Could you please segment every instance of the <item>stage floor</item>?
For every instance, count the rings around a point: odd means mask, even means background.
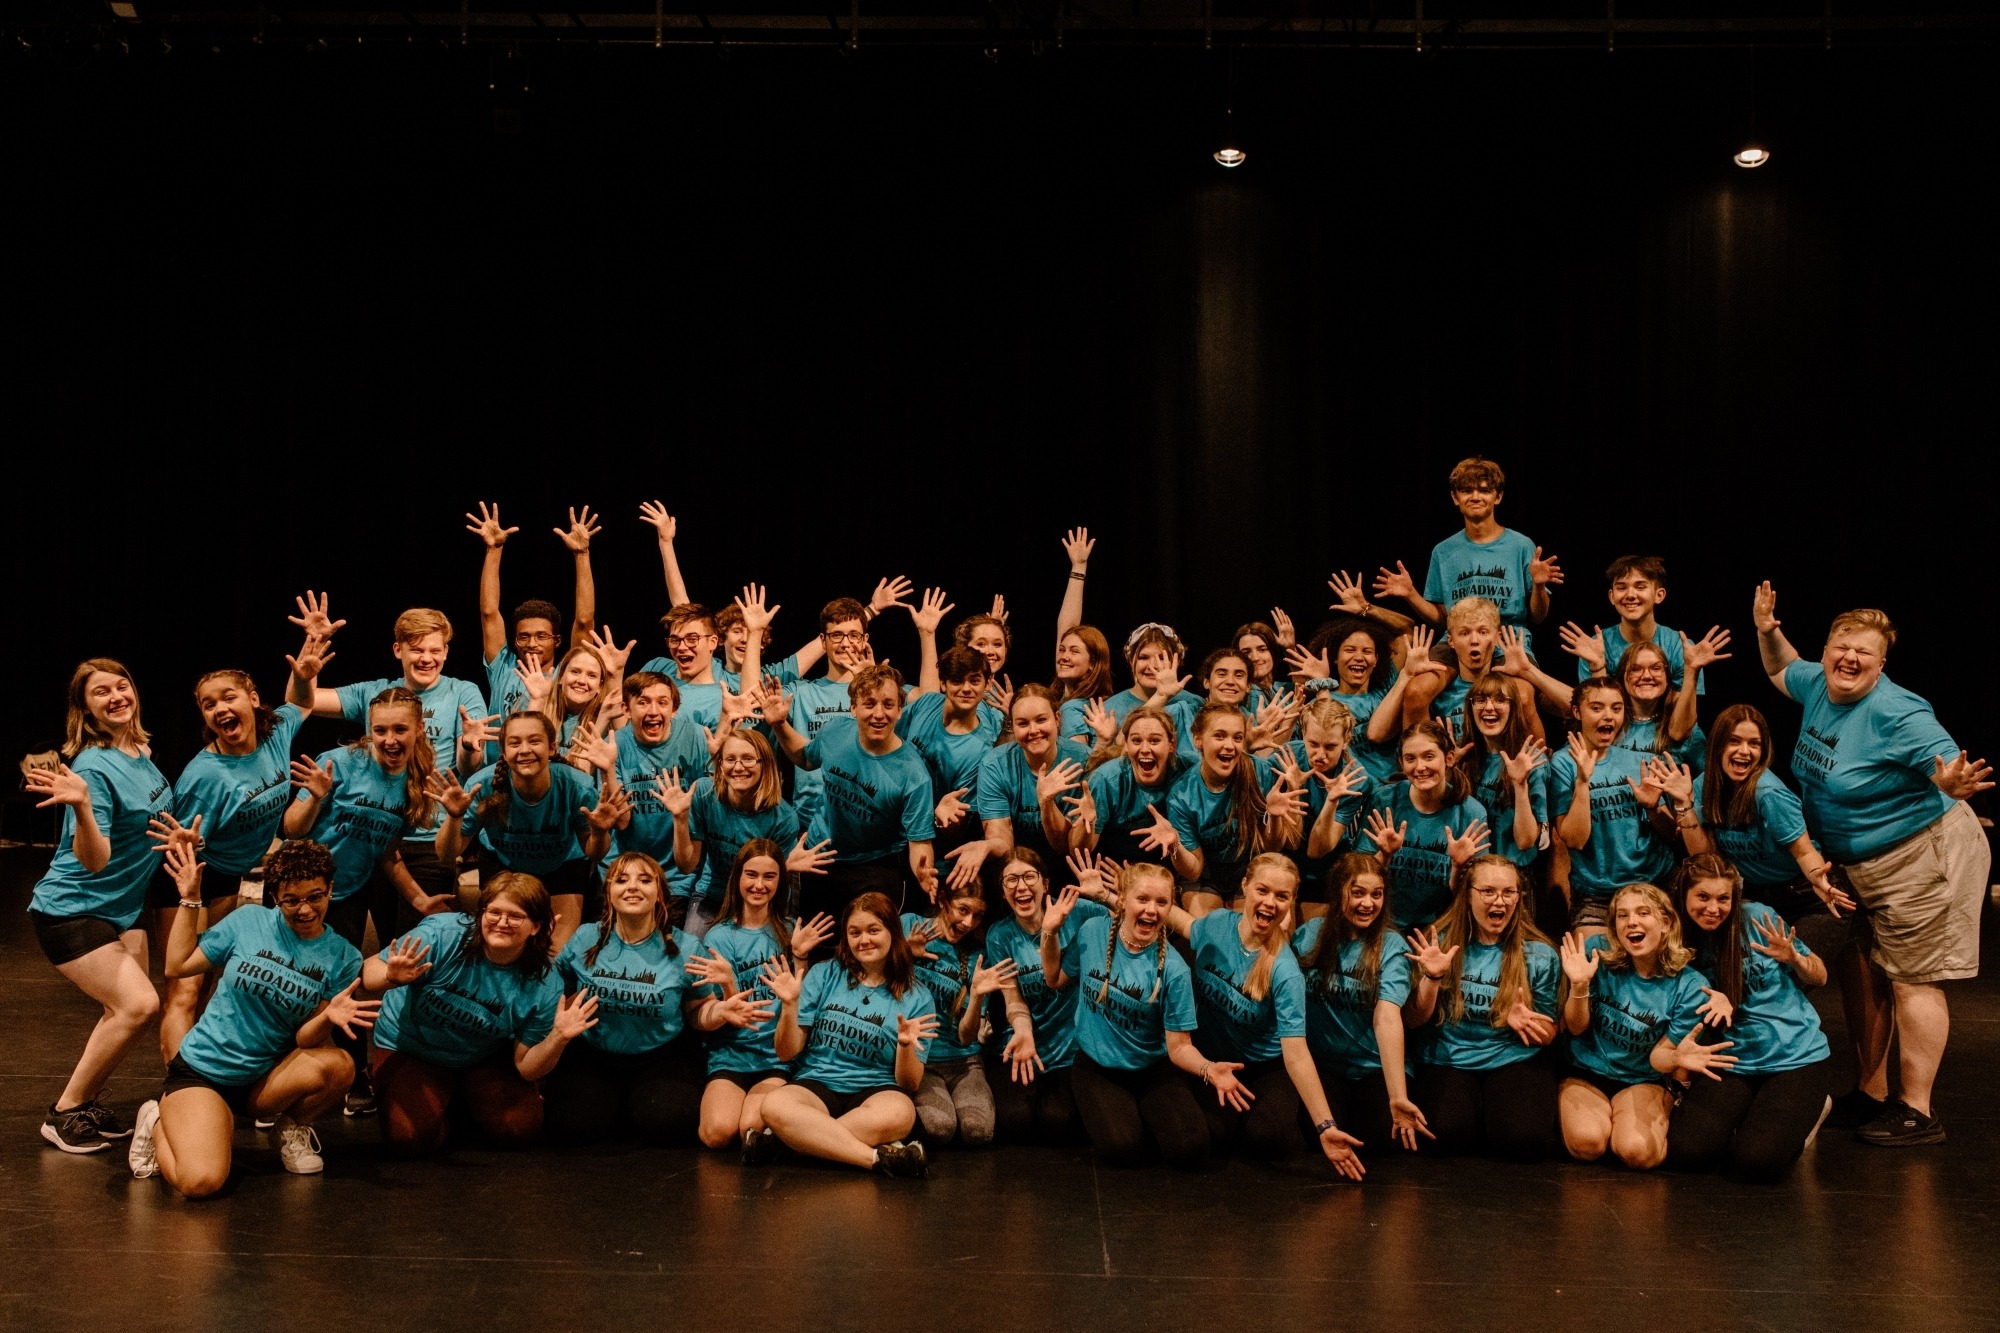
[[[1341,1327],[1602,1329],[1618,1326],[1988,1329],[2000,1327],[2000,989],[1993,975],[1952,988],[1953,1033],[1938,1100],[1951,1140],[1940,1148],[1877,1150],[1829,1130],[1779,1187],[1564,1163],[1531,1167],[1391,1155],[1358,1188],[1303,1160],[1284,1170],[1229,1161],[1200,1176],[1096,1169],[1088,1152],[1020,1148],[936,1154],[926,1183],[788,1163],[747,1171],[729,1154],[626,1148],[510,1155],[460,1149],[424,1163],[391,1162],[378,1153],[373,1119],[326,1123],[324,1176],[288,1177],[264,1135],[239,1131],[236,1180],[220,1198],[191,1205],[159,1180],[131,1180],[122,1149],[73,1158],[44,1145],[36,1130],[83,1040],[92,1007],[42,960],[22,908],[47,851],[0,851],[0,1020],[13,1039],[0,1081],[0,1206],[7,1224],[0,1324],[22,1329],[218,1327],[263,1329],[600,1328],[642,1318],[667,1328],[1112,1330]],[[158,1087],[157,1057],[142,1049],[111,1086],[109,1100],[128,1114]],[[1984,924],[1990,969],[2000,938],[1991,909]],[[1839,1046],[1837,1002],[1821,1006]]]

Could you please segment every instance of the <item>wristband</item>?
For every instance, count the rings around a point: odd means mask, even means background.
[[[1582,991],[1574,991],[1569,995],[1568,999],[1572,1001],[1579,1000],[1588,1000],[1591,994],[1587,989]]]
[[[1085,580],[1086,576],[1085,572],[1072,570],[1068,576],[1070,580],[1081,581]]]
[[[1329,1130],[1335,1128],[1336,1122],[1331,1116],[1314,1125],[1315,1137],[1322,1136]]]
[[[179,906],[182,908],[198,910],[203,907],[203,903],[199,900],[180,899]]]

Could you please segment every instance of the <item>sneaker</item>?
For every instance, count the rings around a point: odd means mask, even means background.
[[[265,1132],[274,1128],[277,1120],[259,1117],[252,1120],[256,1131]]]
[[[1834,1107],[1834,1099],[1829,1094],[1825,1099],[1819,1116],[1804,1142],[1802,1151],[1812,1147],[1822,1126],[1825,1125]]]
[[[778,1154],[781,1144],[774,1132],[768,1128],[760,1129],[745,1130],[742,1143],[741,1158],[743,1165],[750,1166],[767,1164],[775,1159]]]
[[[346,1095],[342,1113],[347,1117],[359,1117],[374,1114],[377,1109],[377,1096],[372,1086],[357,1083]]]
[[[286,1170],[294,1174],[308,1175],[323,1172],[324,1164],[316,1134],[310,1126],[300,1125],[287,1116],[279,1116],[276,1122],[281,1162]]]
[[[911,1140],[884,1144],[878,1147],[874,1170],[886,1175],[919,1178],[927,1178],[927,1164],[922,1142]]]
[[[158,1100],[148,1100],[139,1108],[128,1154],[128,1164],[133,1176],[140,1179],[149,1178],[159,1174],[154,1141],[155,1129],[159,1120],[160,1106]]]
[[[1875,1098],[1857,1087],[1832,1100],[1831,1109],[1824,1123],[1830,1127],[1840,1129],[1857,1129],[1875,1120],[1890,1106],[1888,1101]]]
[[[82,1105],[59,1112],[52,1104],[41,1128],[41,1135],[49,1143],[68,1153],[85,1154],[103,1150],[109,1146],[109,1142],[99,1134],[96,1124]]]
[[[135,1131],[124,1123],[117,1113],[97,1099],[93,1098],[78,1108],[89,1117],[100,1137],[107,1140],[116,1140],[130,1137]]]
[[[1918,1146],[1943,1143],[1946,1136],[1941,1120],[1934,1115],[1923,1113],[1896,1099],[1891,1099],[1882,1114],[1856,1131],[1856,1136],[1863,1142],[1874,1146],[1891,1147]]]

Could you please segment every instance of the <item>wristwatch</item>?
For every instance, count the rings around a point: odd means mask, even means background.
[[[1335,1127],[1336,1122],[1331,1116],[1314,1126],[1315,1137],[1323,1136],[1326,1131]]]

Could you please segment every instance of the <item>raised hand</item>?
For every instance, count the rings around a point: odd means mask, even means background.
[[[742,613],[744,626],[752,634],[759,634],[768,629],[780,609],[781,605],[767,605],[766,589],[761,585],[747,584],[743,588],[734,603]]]
[[[1216,1061],[1209,1064],[1202,1077],[1216,1092],[1219,1105],[1225,1106],[1240,1112],[1247,1112],[1256,1095],[1237,1079],[1236,1072],[1243,1067],[1240,1062]]]
[[[568,510],[569,526],[552,529],[565,546],[574,554],[583,554],[588,552],[591,539],[601,530],[598,518],[592,514],[587,504],[580,508],[572,507]]]
[[[1069,530],[1063,540],[1062,544],[1073,571],[1082,573],[1086,568],[1095,543],[1091,537],[1087,528],[1079,527]]]
[[[1050,764],[1036,780],[1036,796],[1038,803],[1049,800],[1080,785],[1084,774],[1083,766],[1075,760],[1062,759]]]
[[[959,788],[946,793],[937,803],[935,810],[935,820],[939,828],[949,828],[965,817],[970,810],[964,799],[969,793],[970,788]]]
[[[295,677],[303,681],[315,681],[337,654],[331,650],[329,638],[308,632],[305,637],[303,644],[296,654],[287,654],[285,659]]]
[[[607,775],[617,770],[618,748],[615,740],[605,735],[604,730],[610,721],[600,709],[598,716],[576,730],[570,746],[570,754],[573,760],[580,761],[578,767],[587,766]]]
[[[1725,993],[1714,988],[1702,987],[1706,999],[1696,1010],[1704,1024],[1712,1028],[1718,1027],[1733,1026],[1734,1006]]]
[[[1419,1107],[1407,1097],[1390,1097],[1389,1102],[1392,1121],[1392,1138],[1407,1150],[1413,1152],[1418,1150],[1418,1135],[1435,1140],[1435,1134],[1428,1129],[1427,1119]]]
[[[1009,1067],[1012,1080],[1025,1086],[1031,1084],[1037,1072],[1046,1068],[1038,1053],[1032,1031],[1028,1029],[1017,1029],[1012,1032],[1002,1051],[1002,1057]]]
[[[1701,1073],[1719,1082],[1722,1072],[1738,1064],[1738,1057],[1723,1053],[1733,1048],[1734,1042],[1722,1042],[1705,1045],[1696,1040],[1700,1031],[1699,1026],[1688,1033],[1675,1048],[1675,1064],[1677,1068],[1692,1073]]]
[[[530,653],[516,663],[514,669],[516,676],[521,682],[531,710],[539,710],[544,707],[554,687],[554,674],[552,669],[544,671],[538,654]]]
[[[1572,732],[1568,738],[1568,750],[1576,769],[1577,778],[1587,783],[1594,772],[1597,756],[1579,732]]]
[[[1336,599],[1329,609],[1344,611],[1355,616],[1365,616],[1370,606],[1361,583],[1362,572],[1349,575],[1341,571],[1334,571],[1326,582]]]
[[[1516,788],[1525,783],[1534,769],[1542,765],[1546,760],[1548,753],[1547,747],[1537,738],[1531,735],[1526,738],[1521,749],[1515,755],[1501,755],[1505,779]]]
[[[394,940],[384,958],[389,986],[409,985],[425,975],[433,966],[428,960],[429,944],[413,935]]]
[[[1330,1126],[1318,1136],[1321,1147],[1327,1158],[1340,1175],[1357,1182],[1365,1177],[1365,1168],[1355,1150],[1362,1145],[1362,1141],[1334,1126]]]
[[[1557,633],[1564,649],[1589,666],[1594,674],[1606,672],[1608,655],[1602,627],[1595,627],[1588,634],[1573,622],[1563,624]]]
[[[575,1041],[596,1024],[597,999],[587,988],[560,998],[552,1030],[565,1042]]]
[[[1118,733],[1118,720],[1106,706],[1104,700],[1091,700],[1085,705],[1084,716],[1086,724],[1097,738],[1098,743],[1106,744],[1115,740]]]
[[[655,790],[661,803],[671,816],[678,818],[686,815],[692,805],[692,788],[682,786],[680,778],[680,769],[676,767],[659,775],[655,782]]]
[[[1046,938],[1056,935],[1064,921],[1068,918],[1081,896],[1079,887],[1071,884],[1049,900],[1044,910],[1041,933]]]
[[[1517,999],[1511,1007],[1506,1020],[1507,1026],[1517,1034],[1526,1046],[1545,1046],[1553,1039],[1556,1031],[1554,1020],[1534,1009],[1523,1001]]]
[[[1459,944],[1446,948],[1442,947],[1438,928],[1433,926],[1427,930],[1420,926],[1406,936],[1407,945],[1406,956],[1425,978],[1435,982],[1443,980],[1448,974],[1453,960],[1459,952]]]
[[[1704,669],[1716,662],[1730,658],[1732,654],[1723,650],[1729,646],[1731,639],[1729,631],[1714,625],[1700,641],[1691,640],[1684,632],[1679,634],[1683,648],[1685,673],[1690,673]]]
[[[356,1030],[372,1029],[379,1014],[380,1000],[361,1000],[356,994],[361,983],[358,978],[328,1000],[322,1011],[329,1022],[351,1038],[357,1038],[362,1034]]]
[[[1413,601],[1417,594],[1413,578],[1403,563],[1399,559],[1393,571],[1385,567],[1380,567],[1374,585],[1374,593],[1378,596],[1391,596]]]
[[[792,698],[783,688],[776,677],[766,677],[760,701],[762,715],[767,725],[775,728],[788,719],[792,702]]]
[[[940,1022],[939,1016],[933,1012],[914,1019],[899,1013],[897,1017],[897,1042],[899,1046],[913,1048],[936,1037]]]
[[[478,504],[478,514],[466,513],[467,531],[479,537],[488,549],[500,549],[510,537],[519,531],[518,527],[503,527],[498,506],[481,500]]]
[[[631,655],[637,646],[637,639],[629,640],[620,648],[608,624],[594,628],[584,641],[598,654],[604,665],[608,681],[610,677],[621,675]]]
[[[1779,631],[1782,622],[1776,616],[1777,595],[1772,584],[1768,580],[1761,582],[1753,594],[1753,624],[1760,635]]]
[[[830,838],[816,845],[808,846],[808,833],[801,833],[797,842],[788,854],[785,865],[786,871],[796,874],[824,874],[829,866],[835,863],[837,855]]]
[[[869,609],[878,616],[890,608],[898,606],[910,609],[904,599],[914,591],[914,586],[906,577],[899,575],[879,580],[870,598]]]
[[[988,614],[1004,624],[1007,618],[1007,613],[1004,595],[996,593],[992,601]]]
[[[1285,659],[1293,679],[1300,682],[1333,678],[1333,670],[1328,653],[1315,654],[1301,646],[1293,645],[1285,648]]]
[[[641,502],[640,513],[643,521],[654,528],[659,541],[666,543],[674,542],[677,532],[677,522],[660,501]]]
[[[1663,791],[1657,779],[1658,775],[1654,764],[1650,763],[1641,768],[1640,776],[1636,779],[1627,776],[1626,783],[1631,789],[1637,801],[1642,808],[1651,811],[1658,807]]]
[[[684,962],[684,972],[697,983],[719,987],[724,996],[733,994],[741,989],[731,963],[717,951],[706,955],[696,952],[690,954]]]
[[[1399,824],[1392,824],[1382,807],[1374,807],[1367,812],[1367,835],[1384,859],[1391,857],[1402,848],[1407,838],[1408,822],[1404,821]]]
[[[913,957],[937,962],[937,956],[926,947],[931,941],[941,938],[942,928],[935,918],[927,918],[909,929],[905,937]]]
[[[822,912],[794,927],[791,936],[791,951],[794,956],[802,958],[808,955],[823,942],[833,936],[837,926],[835,919],[830,914]]]
[[[1136,831],[1139,846],[1148,851],[1170,855],[1182,847],[1180,836],[1166,816],[1160,813],[1155,806],[1149,803],[1146,808],[1152,823]]]
[[[164,853],[164,869],[174,884],[181,902],[199,902],[203,865],[197,858],[197,851],[194,845],[184,841],[176,840],[167,842],[160,850]]]
[[[1309,801],[1303,789],[1306,779],[1295,768],[1287,773],[1282,771],[1265,798],[1265,813],[1271,819],[1281,821],[1295,819],[1303,820],[1309,812]]]
[[[717,736],[726,736],[728,732],[737,729],[745,722],[754,718],[758,712],[760,693],[753,687],[738,693],[730,691],[726,682],[718,682],[720,697],[720,714],[715,732]]]
[[[1018,966],[1013,958],[1004,958],[989,966],[985,965],[982,954],[976,956],[973,975],[969,984],[969,992],[974,1000],[997,991],[1016,978]]]
[[[1670,758],[1655,758],[1648,761],[1647,767],[1649,780],[1659,788],[1681,808],[1692,806],[1693,775],[1691,769]]]
[[[1543,547],[1537,546],[1530,562],[1530,571],[1531,583],[1537,587],[1557,586],[1563,584],[1563,575],[1559,568],[1558,559],[1555,555],[1544,555]]]
[[[474,803],[481,788],[477,784],[469,791],[461,785],[455,770],[446,768],[435,772],[426,779],[425,790],[430,797],[440,803],[450,816],[462,818]]]
[[[763,985],[783,1004],[796,1003],[800,995],[803,976],[790,957],[779,955],[767,960],[762,970]],[[794,948],[797,949],[797,934],[794,938]]]
[[[301,628],[307,636],[329,639],[348,622],[344,619],[336,621],[329,618],[329,596],[309,590],[303,596],[294,599],[300,614],[288,618],[289,622]]]
[[[1344,768],[1336,774],[1313,774],[1326,789],[1326,802],[1330,805],[1336,805],[1363,788],[1367,780],[1366,772],[1349,756]]]
[[[1294,696],[1280,692],[1259,706],[1248,742],[1254,750],[1260,743],[1281,747],[1290,737],[1302,709]]]
[[[1961,750],[1956,758],[1948,762],[1941,755],[1934,759],[1935,772],[1932,780],[1947,795],[1955,800],[1965,800],[1975,793],[1992,788],[1995,784],[1991,777],[1992,767],[1984,760],[1969,760],[1966,751]]]
[[[911,610],[912,621],[920,633],[935,634],[944,616],[955,608],[955,603],[947,603],[945,590],[931,587],[925,591],[918,606]]]
[[[616,778],[615,773],[607,772],[603,776],[597,805],[590,807],[579,807],[579,812],[584,814],[590,826],[594,829],[605,832],[628,823],[632,812],[630,796]]]
[[[305,789],[317,800],[323,801],[331,791],[334,784],[333,763],[330,758],[323,768],[308,758],[298,757],[292,760],[290,766],[290,784]]]
[[[1503,625],[1496,638],[1496,646],[1491,661],[1491,669],[1496,673],[1517,678],[1526,677],[1528,666],[1528,658],[1520,630],[1516,627]]]
[[[1169,656],[1165,665],[1156,676],[1154,693],[1148,702],[1155,706],[1164,706],[1166,702],[1186,689],[1193,678],[1179,674],[1181,656]]]
[[[1779,918],[1774,925],[1764,917],[1752,917],[1752,925],[1757,937],[1749,943],[1752,949],[1787,966],[1796,966],[1800,957],[1797,948],[1797,935],[1790,925]]]
[[[189,825],[182,825],[171,812],[163,811],[149,821],[146,836],[158,844],[153,850],[165,853],[178,845],[198,854],[201,844],[200,827],[205,816],[197,813]]]
[[[951,869],[945,883],[952,889],[968,888],[977,882],[983,865],[990,855],[990,849],[984,838],[974,838],[945,853],[945,860],[951,862]]]
[[[1068,855],[1067,865],[1075,881],[1075,888],[1080,897],[1111,906],[1115,898],[1111,886],[1115,879],[1115,873],[1107,869],[1107,860],[1097,856],[1088,848],[1081,848]]]
[[[470,751],[476,751],[499,739],[500,730],[498,713],[482,717],[473,717],[462,704],[459,708],[461,722],[459,743],[461,748]]]
[[[1420,624],[1412,626],[1405,636],[1405,654],[1402,671],[1407,676],[1414,677],[1431,664],[1430,653],[1436,641],[1436,635],[1429,627]]]
[[[1454,832],[1450,824],[1446,825],[1447,840],[1446,849],[1449,858],[1454,867],[1461,866],[1491,848],[1490,829],[1484,820],[1476,818],[1469,822],[1462,834]]]
[[[999,711],[1003,717],[1010,717],[1014,691],[1010,677],[1003,674],[991,679],[984,697],[984,702]]]
[[[1600,963],[1600,954],[1596,948],[1586,948],[1577,933],[1573,931],[1564,933],[1559,944],[1559,953],[1562,969],[1573,989],[1587,986],[1597,973]]]
[[[1296,644],[1295,626],[1288,614],[1281,608],[1273,606],[1270,610],[1271,622],[1276,633],[1277,645],[1281,648],[1290,648]]]
[[[738,991],[726,998],[712,1001],[712,1014],[717,1020],[730,1026],[746,1029],[759,1027],[774,1018],[775,1012],[768,1001],[754,996],[749,991]]]
[[[1091,791],[1087,783],[1079,784],[1077,795],[1067,801],[1068,807],[1067,816],[1073,828],[1084,833],[1094,832],[1096,828],[1097,808]]]

